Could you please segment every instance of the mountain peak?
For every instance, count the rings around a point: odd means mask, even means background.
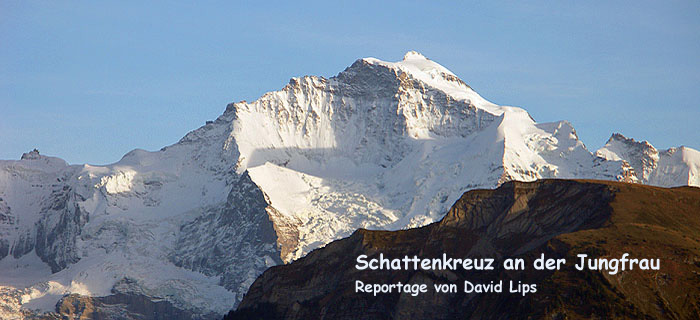
[[[623,143],[631,147],[657,150],[646,140],[640,141],[638,141],[633,138],[629,138],[620,133],[613,133],[609,139],[607,143],[608,144],[618,141]]]
[[[596,151],[596,155],[608,160],[623,160],[629,163],[642,183],[655,185],[672,186],[689,185],[696,186],[700,184],[697,172],[700,161],[700,152],[687,147],[673,148],[665,150],[658,150],[647,141],[638,141],[632,138],[628,138],[619,133],[614,133],[603,147]],[[683,156],[678,157],[673,155],[681,149]]]
[[[403,60],[404,61],[415,59],[428,60],[430,60],[420,53],[416,51],[409,51],[404,55]]]
[[[615,140],[620,141],[624,141],[629,139],[622,134],[620,133],[613,133],[609,139],[608,142],[615,141]]]
[[[403,74],[410,79],[416,80],[421,82],[425,85],[441,91],[455,100],[467,102],[494,115],[500,115],[503,111],[500,107],[482,97],[461,79],[448,69],[436,62],[415,51],[409,51],[404,55],[403,60],[395,62],[390,62],[370,57],[358,60],[353,66],[360,66],[364,64],[391,69],[397,76]]]

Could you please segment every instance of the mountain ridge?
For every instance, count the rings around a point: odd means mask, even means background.
[[[609,160],[623,160],[628,162],[635,172],[635,176],[644,184],[674,186],[689,185],[700,186],[700,152],[684,146],[674,147],[664,150],[658,150],[647,141],[637,141],[632,138],[628,138],[619,133],[614,133],[603,147],[596,151],[596,155]]]

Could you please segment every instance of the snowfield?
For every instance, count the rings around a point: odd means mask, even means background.
[[[372,58],[361,59],[333,78],[307,76],[293,79],[281,90],[267,93],[255,101],[231,103],[219,118],[189,133],[177,143],[154,152],[134,149],[117,162],[106,166],[68,165],[63,160],[29,152],[18,161],[0,160],[0,318],[19,318],[22,312],[53,312],[57,302],[68,293],[99,297],[124,292],[144,295],[201,315],[225,313],[236,305],[256,277],[269,266],[294,260],[331,241],[348,235],[358,228],[399,229],[420,226],[439,220],[450,206],[468,189],[492,188],[508,180],[530,181],[542,178],[584,178],[626,181],[664,186],[700,185],[700,152],[684,147],[659,151],[646,142],[637,142],[617,134],[595,154],[586,149],[569,122],[536,123],[524,109],[489,103],[449,70],[415,52],[408,52],[402,62],[386,62]],[[121,286],[126,279],[134,285]]]

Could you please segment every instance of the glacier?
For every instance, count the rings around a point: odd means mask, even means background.
[[[493,188],[509,180],[530,181],[543,178],[577,178],[614,180],[663,186],[700,185],[698,151],[685,147],[662,151],[616,134],[595,154],[587,149],[569,122],[538,123],[522,108],[492,104],[446,68],[416,52],[408,52],[402,61],[388,62],[373,58],[360,59],[330,79],[313,76],[294,78],[281,90],[267,93],[255,101],[230,103],[221,116],[184,136],[178,143],[154,152],[135,149],[115,163],[103,166],[73,165],[35,151],[24,154],[21,160],[0,160],[0,304],[0,316],[7,319],[54,311],[68,293],[97,298],[118,294],[138,294],[154,301],[165,301],[200,318],[222,315],[235,306],[258,275],[271,266],[292,261],[334,240],[351,234],[357,228],[393,230],[421,226],[439,220],[450,206],[468,189]]]

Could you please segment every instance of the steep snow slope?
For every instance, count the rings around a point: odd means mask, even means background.
[[[659,151],[647,141],[638,142],[631,138],[627,138],[621,134],[617,133],[612,135],[604,147],[596,151],[596,155],[609,160],[623,160],[629,163],[634,170],[634,174],[639,181],[646,184],[665,186],[700,186],[700,152],[684,146]]]
[[[538,124],[522,109],[489,103],[447,69],[417,53],[409,52],[402,61],[391,63],[372,58],[360,59],[334,78],[308,77],[294,78],[281,90],[268,93],[253,102],[231,103],[219,118],[188,134],[180,142],[155,152],[133,150],[116,163],[107,166],[67,165],[61,160],[30,153],[18,161],[0,161],[0,265],[12,270],[0,276],[0,310],[6,318],[21,312],[19,306],[47,311],[67,292],[93,296],[137,294],[168,302],[199,315],[222,314],[238,302],[253,280],[267,267],[301,257],[311,250],[360,228],[397,229],[423,225],[439,219],[464,191],[476,188],[490,188],[510,180],[530,181],[540,178],[588,178],[635,181],[627,162],[599,158],[587,150],[568,121]],[[660,175],[677,173],[660,171]]]

